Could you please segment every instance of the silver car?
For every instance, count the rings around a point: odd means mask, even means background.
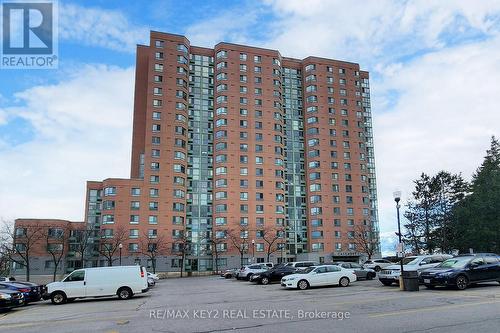
[[[361,265],[357,263],[351,262],[335,262],[334,265],[337,265],[343,268],[353,270],[354,274],[356,275],[358,280],[361,279],[371,280],[376,277],[376,273],[375,270],[369,268],[365,268]]]
[[[444,254],[437,255],[431,255],[411,256],[403,258],[403,271],[417,271],[419,275],[421,271],[427,268],[431,268],[436,266],[445,260],[450,258],[453,256]],[[385,267],[379,274],[379,279],[382,284],[388,286],[395,282],[398,283],[400,275],[401,275],[400,264],[396,264]]]

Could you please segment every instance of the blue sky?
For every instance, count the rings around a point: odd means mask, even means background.
[[[7,219],[19,217],[53,217],[79,220],[83,218],[84,187],[86,180],[128,176],[130,151],[135,44],[147,42],[149,29],[186,35],[193,45],[212,46],[221,40],[279,49],[284,56],[303,57],[315,55],[361,63],[363,69],[370,71],[381,226],[386,250],[392,249],[391,238],[396,225],[391,192],[398,187],[408,196],[414,179],[423,171],[431,173],[444,169],[462,173],[468,179],[482,159],[491,135],[500,135],[500,116],[496,100],[500,78],[500,2],[492,0],[476,1],[396,1],[383,0],[358,2],[280,0],[246,1],[59,1],[59,70],[0,70],[0,217]]]

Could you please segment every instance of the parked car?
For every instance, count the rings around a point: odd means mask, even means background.
[[[283,277],[281,281],[281,286],[287,288],[295,288],[304,290],[310,287],[332,285],[338,285],[346,288],[351,282],[356,281],[356,275],[351,271],[335,265],[321,265],[319,266],[312,266],[302,271]]]
[[[264,262],[266,263],[261,263],[263,264],[270,268],[273,268],[275,265],[271,262]]]
[[[279,282],[285,276],[296,273],[299,270],[290,266],[280,266],[261,273],[258,273],[251,276],[250,281],[266,285],[272,282]]]
[[[141,266],[135,265],[133,266],[117,266],[79,269],[75,270],[60,282],[55,282],[47,284],[47,292],[44,296],[44,299],[51,299],[52,303],[57,305],[72,301],[78,298],[92,297],[111,296],[117,295],[119,299],[130,299],[134,294],[147,292],[149,288],[147,278],[146,269]]]
[[[249,265],[242,267],[238,273],[237,278],[238,279],[243,279],[250,280],[251,276],[254,274],[260,273],[268,270],[269,268],[268,266],[262,263],[263,264],[257,264]]]
[[[155,286],[156,282],[153,278],[148,276],[147,279],[148,287],[151,288]]]
[[[25,298],[25,301],[32,302],[38,301],[41,300],[44,292],[45,286],[30,282],[19,281],[15,281],[15,283],[24,286],[31,288],[31,290],[28,299]]]
[[[1,286],[0,288],[0,311],[7,311],[13,308],[18,307],[24,305],[24,297],[23,293],[16,291],[8,289],[1,289]]]
[[[312,261],[300,261],[296,262],[287,262],[285,266],[293,267],[299,269],[303,270],[309,267],[319,265],[319,263]]]
[[[432,255],[410,256],[403,259],[403,267],[404,271],[416,271],[420,274],[421,271],[425,269],[434,267],[438,265],[445,260],[451,258],[451,255]],[[401,274],[400,269],[400,265],[394,264],[384,268],[379,274],[379,279],[382,284],[388,286],[394,283],[394,282],[399,283],[399,278]]]
[[[483,254],[478,254],[462,255],[446,260],[435,267],[423,270],[420,276],[420,282],[424,284],[427,288],[431,289],[437,286],[454,286],[461,290],[465,290],[469,284],[496,281],[500,282],[500,258],[495,254],[491,254],[487,253]]]
[[[365,279],[370,280],[376,277],[376,273],[373,269],[365,268],[361,265],[357,263],[351,262],[334,262],[333,264],[341,267],[346,269],[350,269],[353,270],[358,280],[361,279]]]
[[[159,279],[158,275],[154,273],[148,272],[147,273],[148,278],[150,278],[156,281],[160,280]]]
[[[233,269],[229,269],[222,271],[221,275],[220,276],[225,278],[227,279],[231,279],[232,277],[236,277],[236,275],[239,270],[240,269],[235,268]]]
[[[29,283],[7,282],[0,282],[0,289],[5,289],[20,292],[23,294],[24,300],[25,305],[29,303],[38,301],[42,298],[41,290],[38,285],[33,284]]]
[[[386,259],[374,259],[372,260],[367,260],[363,265],[364,268],[372,269],[376,271],[374,272],[379,272],[384,268],[390,265],[394,265],[394,263]]]
[[[0,282],[8,282],[15,281],[17,280],[13,277],[6,277],[0,276]]]

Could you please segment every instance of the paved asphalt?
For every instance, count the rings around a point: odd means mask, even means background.
[[[55,307],[49,300],[0,314],[0,332],[66,333],[71,332],[177,332],[327,332],[398,332],[499,332],[500,322],[500,283],[491,283],[472,287],[464,291],[448,289],[426,290],[424,286],[417,292],[401,292],[397,286],[389,287],[382,286],[378,280],[354,282],[348,288],[334,287],[315,288],[303,291],[282,289],[278,284],[263,286],[243,281],[227,280],[216,277],[194,277],[190,278],[161,280],[149,293],[125,301],[109,298],[82,300]]]

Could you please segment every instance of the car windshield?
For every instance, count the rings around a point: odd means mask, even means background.
[[[417,265],[418,263],[418,258],[416,257],[408,257],[403,259],[403,265]]]
[[[462,268],[466,266],[467,264],[471,259],[471,257],[458,257],[456,258],[448,259],[443,262],[436,267],[445,268]]]

